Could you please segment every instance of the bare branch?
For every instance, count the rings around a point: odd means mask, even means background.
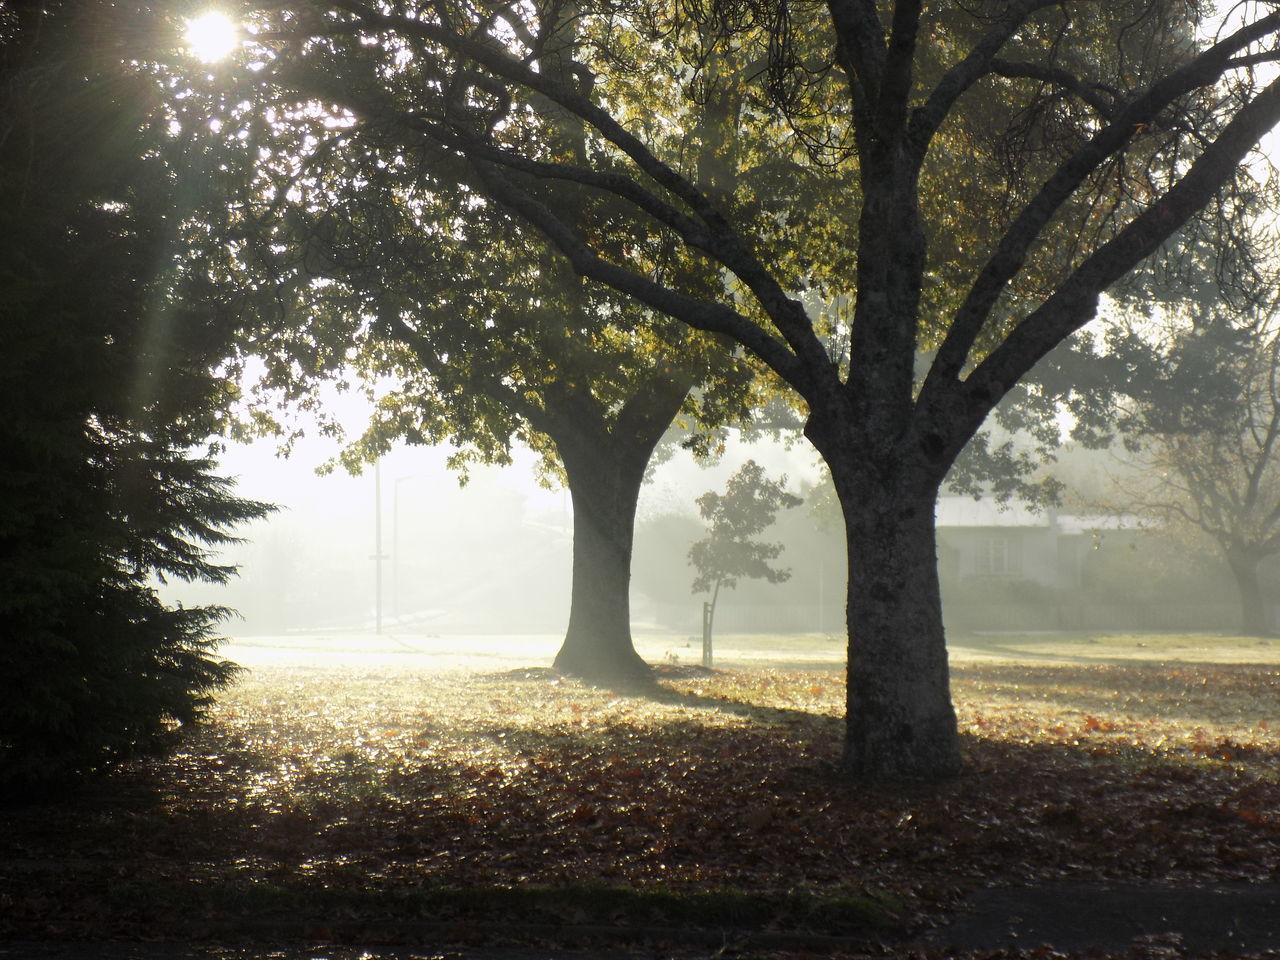
[[[1109,121],[1113,119],[1115,103],[1114,92],[1099,84],[1086,83],[1068,71],[1047,65],[1009,61],[997,58],[990,62],[990,73],[1010,79],[1032,79],[1063,88],[1090,105],[1100,116]]]
[[[1264,133],[1280,123],[1280,80],[1275,81],[1244,106],[1168,192],[1081,263],[1051,297],[1013,329],[1005,340],[965,379],[965,391],[972,402],[987,409],[1059,342],[1093,318],[1101,292],[1154,251],[1222,188]],[[944,362],[941,350],[929,377],[949,372],[954,356]],[[1267,19],[1280,26],[1280,13]],[[944,349],[953,341],[949,333]]]
[[[913,111],[910,121],[910,137],[918,162],[922,162],[932,139],[955,105],[956,101],[980,79],[989,74],[992,60],[1030,16],[1042,9],[1061,5],[1062,0],[1020,0],[1011,4],[1006,12],[980,40],[963,60],[946,72],[923,105]]]

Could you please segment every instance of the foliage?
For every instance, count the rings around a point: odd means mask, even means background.
[[[1276,448],[1280,438],[1280,335],[1276,333],[1274,301],[1259,307],[1233,308],[1225,297],[1216,303],[1186,305],[1193,322],[1187,331],[1155,329],[1161,362],[1156,375],[1148,375],[1141,390],[1129,389],[1135,403],[1124,426],[1133,461],[1132,469],[1115,478],[1115,506],[1150,515],[1162,523],[1200,532],[1215,545],[1230,568],[1240,592],[1243,631],[1256,634],[1267,629],[1258,580],[1259,563],[1280,553],[1280,457]]]
[[[697,573],[692,586],[694,592],[711,591],[717,595],[720,588],[735,588],[739,578],[764,579],[772,584],[789,579],[790,571],[769,565],[783,552],[784,544],[764,543],[753,538],[772,525],[779,509],[798,507],[804,500],[786,491],[786,476],[774,481],[766,476],[762,467],[753,460],[749,460],[727,481],[724,494],[708,491],[696,499],[700,513],[706,523],[706,536],[691,546],[688,556]]]
[[[812,933],[866,932],[868,917],[849,910],[874,900],[878,936],[929,929],[969,891],[989,886],[1085,884],[1194,884],[1275,880],[1280,864],[1277,665],[1116,661],[1109,646],[1099,658],[969,661],[954,664],[965,754],[974,774],[931,788],[844,790],[836,771],[845,688],[842,671],[670,671],[656,697],[630,697],[532,669],[499,674],[441,673],[426,685],[415,671],[262,667],[223,695],[182,751],[54,803],[0,811],[0,937],[291,939],[412,943],[424,936],[469,942],[542,942],[549,927],[612,927],[631,943],[646,926]]]
[[[871,778],[935,778],[959,770],[930,516],[939,486],[993,409],[1051,352],[1096,317],[1100,297],[1206,210],[1233,213],[1232,188],[1247,193],[1244,159],[1280,117],[1280,85],[1257,67],[1275,61],[1280,12],[1261,4],[1215,35],[1207,3],[1093,2],[1086,17],[1064,0],[964,4],[857,0],[828,7],[775,1],[690,5],[650,2],[562,5],[377,4],[365,0],[335,0],[320,7],[261,6],[256,83],[278,83],[351,124],[337,149],[391,129],[412,145],[416,165],[477,200],[454,209],[460,218],[495,206],[538,229],[574,272],[747,352],[793,389],[807,410],[806,434],[828,463],[841,501],[850,555],[850,668],[869,695],[849,698],[849,772]],[[390,87],[375,52],[392,52],[424,73],[412,92]],[[656,270],[655,248],[705,267],[692,273]],[[557,133],[567,125],[582,131],[582,151],[562,151]],[[1087,364],[1073,371],[1059,395],[1090,385]],[[1041,414],[1053,411],[1056,395],[1032,383]],[[698,147],[723,143],[728,157]],[[812,312],[811,293],[831,307]],[[719,104],[714,123],[699,107]]]
[[[598,285],[587,285],[541,244],[529,226],[421,160],[419,135],[393,122],[363,122],[435,83],[434,65],[393,46],[378,48],[351,36],[275,71],[272,57],[247,74],[224,69],[207,75],[155,52],[165,110],[195,165],[215,176],[220,187],[202,237],[189,238],[217,267],[224,294],[243,311],[242,363],[263,362],[257,417],[270,429],[287,405],[301,406],[324,418],[316,397],[327,380],[348,387],[353,374],[381,399],[371,425],[342,457],[353,471],[397,440],[456,447],[452,465],[463,470],[468,462],[507,462],[509,445],[516,437],[544,455],[544,480],[561,475],[552,434],[578,419],[599,432],[626,432],[628,401],[673,382],[700,389],[676,403],[684,426],[696,428],[687,445],[705,453],[718,425],[744,417],[753,392],[753,371],[714,342]],[[716,282],[704,269],[603,229],[604,240],[656,273],[678,273],[697,285]],[[582,158],[587,146],[575,123],[552,119],[529,132],[566,156]],[[374,69],[379,80],[346,87],[353,101],[315,99],[312,90],[351,70]]]
[[[225,336],[202,306],[198,281],[172,273],[170,238],[179,195],[145,131],[146,93],[105,53],[110,4],[59,4],[44,8],[7,8],[0,29],[4,137],[0,138],[0,313],[7,340],[0,366],[0,464],[0,785],[68,776],[152,744],[174,723],[189,721],[233,675],[233,666],[215,657],[213,628],[228,612],[217,607],[167,609],[156,596],[153,577],[224,582],[234,571],[217,563],[210,549],[230,541],[233,525],[265,514],[267,506],[233,497],[230,483],[213,474],[214,460],[195,449],[217,425],[232,395],[228,384],[210,371],[226,347]]]

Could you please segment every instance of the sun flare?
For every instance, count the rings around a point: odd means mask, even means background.
[[[187,21],[186,32],[186,42],[188,51],[200,60],[207,63],[221,60],[227,57],[240,43],[240,31],[237,25],[223,13],[216,11],[210,11]]]

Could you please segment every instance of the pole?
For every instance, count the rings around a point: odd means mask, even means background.
[[[375,462],[375,553],[374,557],[375,563],[375,632],[380,635],[382,631],[382,616],[383,612],[382,603],[383,592],[382,585],[382,565],[385,558],[382,549],[382,516],[380,460]]]
[[[818,620],[819,634],[825,636],[826,632],[825,623],[825,556],[820,555],[819,564],[818,605]]]
[[[393,616],[398,622],[401,615],[400,604],[400,560],[399,537],[399,497],[400,483],[415,478],[411,475],[397,477],[393,483],[393,507],[391,559],[392,569],[392,610]]]
[[[392,613],[398,624],[400,615],[399,592],[399,566],[400,554],[398,538],[399,524],[399,493],[400,483],[405,477],[399,477],[393,484],[393,506],[391,558],[392,568]]]

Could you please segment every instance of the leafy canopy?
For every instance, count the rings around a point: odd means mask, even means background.
[[[790,576],[790,571],[772,566],[770,562],[783,552],[783,544],[758,541],[754,538],[773,523],[779,510],[799,506],[804,500],[786,491],[786,476],[776,481],[767,477],[762,467],[753,460],[749,460],[727,480],[724,494],[708,491],[696,499],[700,514],[707,523],[706,536],[693,544],[689,551],[689,560],[697,572],[692,588],[695,593],[736,587],[738,578],[763,579],[771,583],[785,582]]]

